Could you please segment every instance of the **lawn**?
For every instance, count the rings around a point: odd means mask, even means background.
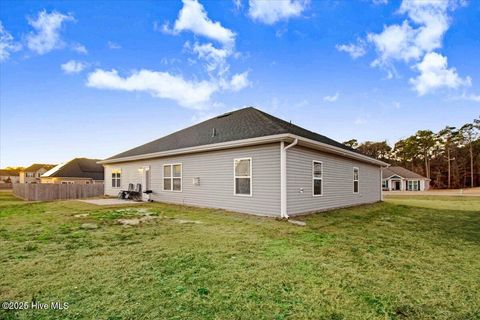
[[[314,319],[480,319],[480,201],[470,198],[393,198],[381,203],[301,217],[308,225],[303,227],[280,221],[222,211],[153,203],[132,207],[128,210],[117,207],[99,207],[75,201],[40,203],[24,203],[11,198],[8,193],[0,193],[0,301],[69,302],[66,310],[46,310],[0,311],[0,319]],[[150,217],[140,224],[128,227],[118,224],[118,218]]]

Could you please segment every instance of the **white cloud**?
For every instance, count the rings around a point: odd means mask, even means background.
[[[308,2],[307,1],[293,0],[250,0],[249,2],[250,8],[249,6],[248,12],[249,16],[254,20],[259,21],[266,24],[273,24],[278,21],[282,20],[286,20],[292,17],[298,17],[306,7]]]
[[[218,84],[210,81],[189,81],[180,76],[174,75],[167,72],[162,72],[147,70],[141,70],[133,73],[127,77],[121,77],[116,70],[107,71],[107,70],[98,69],[88,75],[87,86],[100,89],[106,89],[119,90],[131,92],[146,92],[155,97],[174,100],[182,106],[200,109],[205,106],[205,103],[209,101],[212,94],[219,90]]]
[[[480,104],[480,95],[474,94],[466,94],[464,91],[463,93],[459,98],[463,100],[473,101],[475,102],[479,102]]]
[[[335,95],[331,96],[325,96],[323,99],[324,101],[329,102],[333,102],[337,101],[340,95],[338,91]]]
[[[455,68],[448,68],[447,58],[436,52],[434,52],[443,46],[443,39],[451,23],[450,13],[466,3],[461,0],[403,0],[397,14],[406,15],[406,19],[400,24],[385,25],[381,33],[369,33],[366,38],[369,44],[373,45],[377,53],[377,57],[370,65],[374,67],[379,67],[387,71],[389,79],[397,75],[395,63],[399,61],[410,66],[419,73],[417,77],[411,78],[410,82],[419,95],[424,95],[440,88],[456,88],[471,85],[470,77],[461,78]],[[337,50],[350,53],[354,59],[357,47],[353,45],[337,46]],[[358,54],[365,53],[360,50]]]
[[[203,6],[196,0],[183,0],[183,6],[178,15],[178,17],[174,24],[173,29],[170,28],[168,22],[161,27],[161,31],[170,34],[177,34],[182,31],[190,31],[197,35],[202,36],[217,41],[218,45],[209,42],[201,44],[197,41],[192,45],[187,40],[184,47],[196,55],[198,59],[203,61],[206,70],[210,76],[224,78],[230,67],[226,60],[231,56],[235,54],[235,38],[236,36],[234,32],[222,26],[220,22],[214,22],[208,16]],[[157,23],[155,28],[160,29]]]
[[[117,49],[121,49],[121,46],[117,43],[110,41],[108,41],[107,44],[108,48],[113,50]]]
[[[60,36],[60,31],[63,23],[67,21],[75,21],[72,15],[66,15],[55,11],[48,13],[44,10],[39,13],[37,19],[28,18],[28,22],[33,28],[35,32],[30,32],[26,39],[28,48],[33,51],[39,54],[44,54],[53,50],[65,46]]]
[[[215,48],[212,43],[200,44],[196,41],[191,49],[198,57],[206,62],[206,68],[208,72],[217,71],[219,75],[223,75],[228,71],[229,67],[225,60],[233,53],[230,49],[226,48]],[[186,47],[190,48],[189,43],[186,43]]]
[[[397,25],[385,26],[383,32],[379,34],[370,33],[367,37],[368,41],[374,44],[379,55],[379,57],[371,64],[375,66],[384,65],[388,64],[392,60],[403,60],[404,62],[408,62],[413,59],[418,60],[423,52],[423,51],[413,44],[415,37],[416,31],[412,29],[406,20],[402,25]]]
[[[8,59],[9,58],[11,53],[14,52],[18,51],[21,49],[21,45],[19,43],[15,42],[13,37],[10,33],[5,30],[1,21],[0,22],[0,61],[4,61]]]
[[[234,5],[236,10],[240,10],[242,6],[242,0],[233,0]]]
[[[239,91],[251,85],[251,83],[248,78],[248,71],[239,74],[235,74],[232,78],[230,82],[230,89],[233,91]]]
[[[249,16],[254,20],[267,24],[271,25],[281,20],[286,20],[292,17],[296,17],[300,16],[305,9],[309,1],[293,0],[276,0],[272,1],[260,0],[249,0]]]
[[[354,122],[355,125],[362,125],[367,123],[367,120],[363,118],[359,117],[355,119]]]
[[[78,61],[72,60],[69,61],[61,65],[61,68],[65,73],[70,74],[74,74],[79,73],[85,69],[86,65],[86,64],[83,63]]]
[[[197,35],[209,38],[220,42],[226,46],[233,46],[235,39],[235,33],[221,25],[220,22],[213,22],[208,16],[202,4],[195,0],[183,0],[183,6],[179,13],[178,17],[173,26],[173,30],[169,29],[168,24],[163,25],[163,31],[178,33],[184,31],[190,31]]]
[[[442,47],[442,43],[443,37],[450,25],[449,11],[456,9],[457,6],[456,1],[422,0],[404,0],[399,8],[398,13],[407,15],[408,19],[399,25],[397,24],[385,26],[383,31],[377,34],[373,33],[368,33],[367,40],[374,45],[379,56],[371,65],[375,66],[388,67],[392,61],[399,60],[407,63],[411,61],[417,61],[422,58],[424,54],[431,52]]]
[[[211,97],[214,93],[222,91],[238,91],[251,85],[248,76],[249,72],[237,73],[230,78],[229,74],[230,66],[227,60],[230,56],[236,57],[235,46],[235,33],[222,26],[220,22],[214,22],[208,16],[203,6],[196,0],[183,0],[183,6],[178,15],[177,19],[171,28],[167,22],[161,26],[155,21],[154,30],[174,35],[184,31],[190,31],[195,35],[214,40],[213,42],[199,43],[197,36],[193,45],[189,40],[184,44],[184,48],[195,55],[197,59],[203,63],[209,80],[186,80],[180,75],[174,75],[167,72],[148,70],[137,71],[126,77],[120,76],[116,70],[107,71],[99,69],[89,75],[87,85],[91,87],[102,89],[112,89],[130,91],[148,92],[154,97],[170,99],[183,106],[196,109],[207,109],[206,103],[209,102],[209,108],[217,104],[211,101]],[[170,59],[162,59],[162,63],[170,64]],[[190,65],[198,62],[196,60],[189,58]]]
[[[88,51],[85,46],[77,43],[78,44],[75,44],[71,45],[71,49],[78,53],[83,54],[87,54],[88,52]]]
[[[348,53],[353,59],[355,59],[362,56],[366,54],[365,41],[358,39],[357,44],[346,44],[336,45],[336,49],[339,51]]]
[[[435,52],[427,53],[422,61],[416,65],[416,68],[420,73],[418,77],[410,79],[410,82],[419,95],[424,95],[440,88],[449,88],[454,89],[463,86],[467,86],[471,85],[471,79],[467,76],[464,80],[458,75],[455,68],[448,68],[447,58]]]

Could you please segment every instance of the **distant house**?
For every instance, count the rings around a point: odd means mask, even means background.
[[[104,170],[102,165],[97,163],[99,159],[76,158],[58,165],[45,172],[40,178],[42,183],[71,184],[102,184],[104,179]]]
[[[20,170],[19,178],[19,182],[22,183],[40,183],[40,176],[55,166],[56,165],[48,164],[34,164],[30,166],[21,171]]]
[[[388,191],[424,191],[429,189],[429,185],[430,179],[427,178],[414,172],[399,166],[392,166],[387,168],[383,169],[382,176],[382,186],[383,190]]]
[[[19,183],[20,179],[19,176],[19,172],[18,170],[0,169],[0,183]]]
[[[154,192],[143,198],[164,202],[219,208],[241,212],[286,218],[292,215],[380,201],[382,197],[381,182],[381,168],[388,166],[384,162],[371,158],[327,137],[300,127],[254,108],[250,107],[221,115],[101,161],[105,168],[105,194],[115,196],[132,184],[141,186],[142,191],[149,190]]]

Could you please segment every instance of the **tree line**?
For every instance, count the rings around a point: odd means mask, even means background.
[[[364,154],[384,161],[392,165],[398,165],[425,176],[430,179],[431,187],[436,188],[460,188],[480,186],[480,116],[471,122],[459,127],[448,126],[437,132],[429,130],[419,130],[414,134],[398,141],[391,147],[386,141],[366,141],[360,144],[355,138],[344,142],[344,144]]]

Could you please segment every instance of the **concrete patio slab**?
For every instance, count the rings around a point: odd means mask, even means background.
[[[117,205],[128,205],[137,204],[141,204],[144,202],[139,202],[130,200],[114,199],[93,199],[89,200],[77,200],[81,202],[102,206]]]

